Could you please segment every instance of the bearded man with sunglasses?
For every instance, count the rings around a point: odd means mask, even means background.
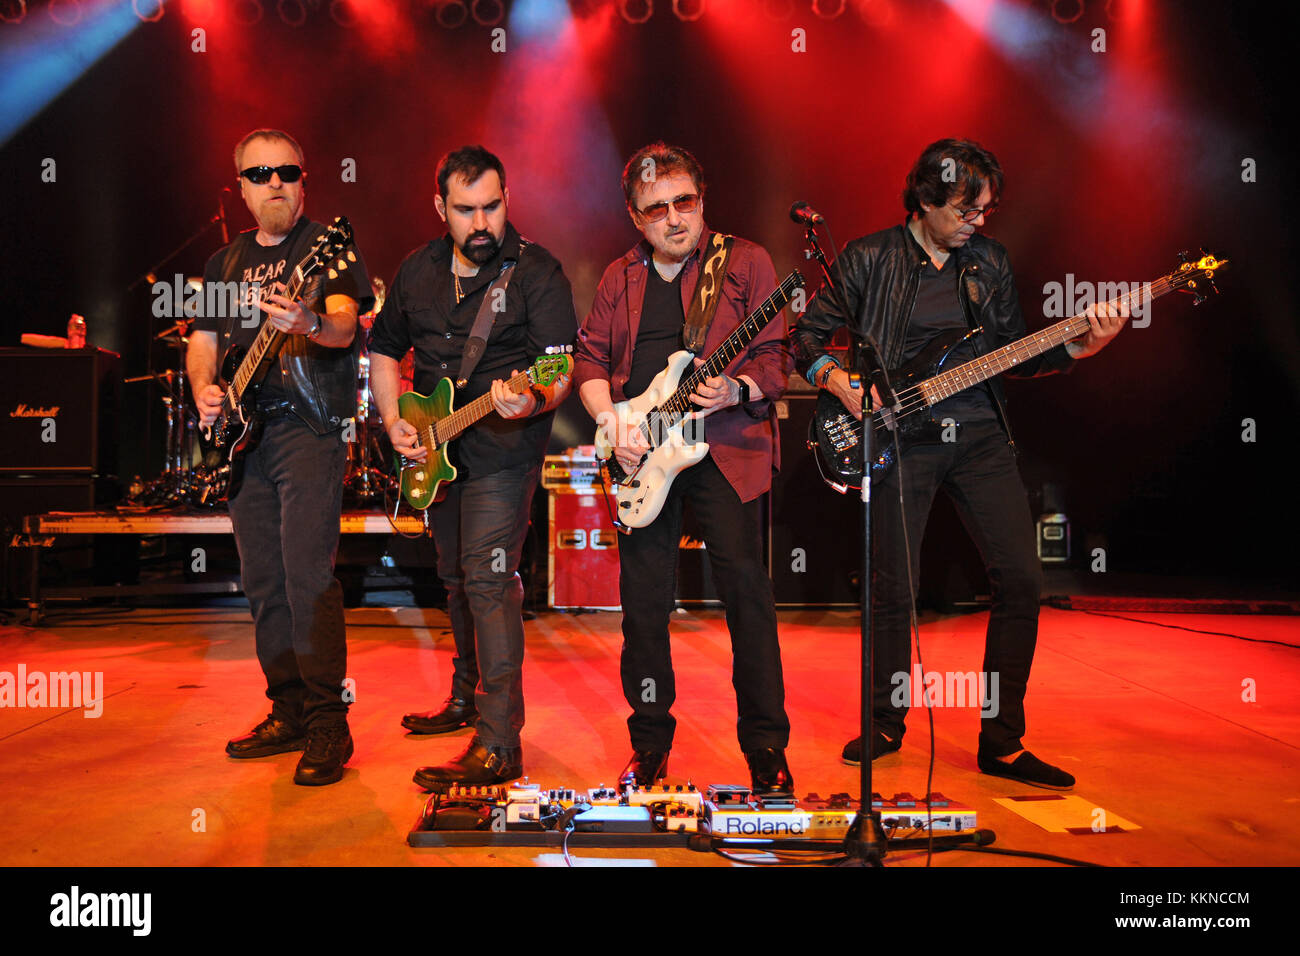
[[[993,597],[983,665],[991,698],[982,702],[977,764],[982,772],[1050,789],[1070,789],[1075,777],[1035,757],[1021,744],[1025,729],[1024,701],[1036,640],[1042,574],[1026,494],[1017,466],[1000,379],[995,377],[933,405],[929,411],[938,422],[950,419],[962,426],[956,441],[914,445],[872,490],[874,666],[874,738],[870,743],[870,760],[900,749],[907,707],[894,702],[899,676],[911,673],[911,619],[923,532],[936,492],[942,487],[952,500],[985,560]],[[826,348],[836,329],[850,329],[854,362],[866,334],[876,341],[885,368],[898,369],[944,332],[982,327],[984,332],[954,347],[944,365],[951,368],[1025,336],[1026,329],[1006,249],[977,231],[997,206],[1003,183],[1003,171],[994,155],[971,141],[944,139],[927,146],[908,175],[902,198],[909,217],[904,223],[848,243],[836,261],[833,274],[847,314],[834,294],[820,290],[790,336],[800,368],[810,383],[833,393],[860,420],[862,395]],[[1087,335],[1018,365],[1006,374],[1025,378],[1070,371],[1075,361],[1097,353],[1114,338],[1124,319],[1101,305]],[[860,737],[844,746],[843,762],[858,765],[865,748]],[[906,529],[899,513],[900,474],[906,508]],[[872,407],[879,407],[879,395],[872,385]]]
[[[789,734],[772,586],[762,559],[758,502],[779,464],[774,403],[782,395],[793,367],[783,316],[774,320],[754,339],[727,373],[703,380],[692,397],[706,426],[695,435],[711,447],[707,457],[678,474],[658,517],[648,525],[618,535],[623,636],[621,678],[626,699],[633,712],[628,719],[633,754],[620,776],[620,785],[649,785],[665,776],[676,723],[670,710],[676,698],[669,639],[684,502],[688,501],[702,529],[715,585],[724,603],[732,643],[739,740],[756,794],[793,793],[794,784],[784,753]],[[628,213],[644,240],[606,269],[575,347],[575,377],[584,406],[604,431],[622,468],[631,475],[649,448],[639,428],[620,435],[612,403],[640,396],[683,343],[711,237],[703,218],[704,177],[698,161],[686,150],[657,141],[631,156],[621,177]],[[715,312],[695,361],[705,359],[776,289],[777,277],[769,254],[759,245],[734,237]]]
[[[303,786],[338,782],[353,751],[345,697],[346,641],[341,585],[334,576],[348,435],[347,424],[356,412],[356,361],[353,347],[359,315],[373,300],[360,251],[347,269],[312,277],[294,302],[283,296],[295,268],[327,228],[304,215],[303,152],[295,140],[281,130],[258,129],[243,138],[233,152],[241,194],[257,224],[208,259],[204,283],[237,283],[247,298],[237,303],[215,296],[203,300],[226,302],[222,314],[199,316],[190,337],[186,366],[202,425],[213,424],[221,410],[225,390],[217,383],[220,359],[232,345],[250,346],[265,322],[286,334],[277,352],[268,361],[254,400],[263,428],[260,440],[244,456],[244,478],[228,505],[240,557],[243,587],[254,618],[257,655],[266,679],[272,713],[247,734],[227,742],[227,755],[242,759],[303,750],[293,780]]]

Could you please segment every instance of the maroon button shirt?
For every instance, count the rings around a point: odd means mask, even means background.
[[[780,462],[774,401],[782,396],[795,363],[787,342],[787,320],[783,309],[725,372],[734,379],[743,373],[755,382],[764,395],[764,400],[720,410],[704,420],[704,436],[716,464],[743,501],[750,501],[767,491]],[[609,380],[612,400],[616,403],[630,398],[622,391],[629,378],[651,260],[651,246],[644,240],[605,270],[596,292],[592,309],[578,331],[574,373],[576,388],[591,380]],[[721,297],[700,358],[706,358],[777,288],[778,280],[769,254],[759,245],[737,237],[733,244]],[[684,265],[681,286],[684,311],[689,314],[690,300],[696,289],[703,252],[710,233],[706,230]]]

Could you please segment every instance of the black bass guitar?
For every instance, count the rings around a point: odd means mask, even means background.
[[[256,413],[256,395],[266,370],[274,360],[286,335],[265,321],[254,341],[247,349],[239,345],[231,345],[222,360],[220,381],[227,389],[216,421],[202,429],[205,451],[212,450],[226,461],[215,472],[226,476],[223,499],[227,500],[236,494],[242,482],[243,456],[255,446],[261,435],[262,421]],[[307,281],[318,272],[328,269],[331,278],[357,260],[353,252],[342,253],[352,243],[353,233],[346,217],[338,217],[294,269],[283,296],[296,301]]]
[[[948,368],[948,359],[957,345],[983,332],[982,327],[970,331],[954,330],[938,337],[915,358],[889,375],[897,402],[892,408],[877,410],[872,417],[877,455],[871,466],[871,479],[874,483],[890,471],[896,460],[892,431],[896,430],[901,452],[918,444],[939,443],[944,439],[944,429],[961,427],[954,424],[946,426],[927,411],[931,406],[1089,332],[1090,326],[1086,313],[1082,312],[975,359]],[[820,393],[807,444],[815,452],[822,475],[827,484],[840,493],[861,488],[863,423],[855,419],[834,394],[824,388]],[[1193,293],[1197,305],[1205,298],[1206,290],[1214,291],[1213,274],[1228,263],[1205,252],[1200,259],[1184,261],[1178,269],[1107,304],[1129,314],[1134,306],[1178,290]]]

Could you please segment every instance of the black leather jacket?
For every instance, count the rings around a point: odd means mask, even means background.
[[[821,356],[835,331],[842,325],[850,328],[850,366],[856,368],[864,331],[875,339],[886,367],[893,370],[901,364],[907,330],[918,291],[920,271],[929,259],[905,223],[849,242],[831,268],[850,315],[844,316],[836,298],[821,289],[790,333],[799,372],[804,373]],[[1004,247],[995,240],[977,233],[955,252],[947,267],[959,269],[959,296],[969,324],[984,328],[984,333],[973,340],[980,355],[1027,335],[1010,264]],[[1062,345],[1012,369],[1005,374],[1028,378],[1070,370],[1075,362]],[[1005,394],[998,377],[988,380],[998,415],[1010,442],[1011,432],[1005,409]]]

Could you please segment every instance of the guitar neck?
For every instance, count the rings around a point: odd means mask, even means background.
[[[792,272],[773,293],[728,336],[701,365],[683,376],[673,395],[655,409],[670,427],[692,410],[691,397],[698,385],[706,379],[720,375],[787,304],[794,292],[803,282],[798,272]]]
[[[437,421],[435,426],[436,438],[440,444],[454,440],[467,429],[494,411],[491,393],[487,392],[443,418]],[[514,394],[522,394],[530,388],[531,380],[528,372],[524,371],[516,374],[505,382],[507,388]]]
[[[255,339],[235,373],[228,395],[231,402],[236,405],[242,400],[245,392],[254,379],[258,370],[267,356],[280,344],[284,334],[268,322],[264,322]],[[296,301],[307,278],[299,265],[295,270],[289,286],[283,295],[291,301]]]
[[[1081,312],[1071,317],[928,379],[917,386],[928,405],[932,405],[966,389],[1005,372],[1088,332],[1090,325],[1087,315]],[[1175,290],[1166,276],[1153,282],[1142,284],[1132,292],[1109,301],[1107,305],[1131,314],[1133,309]]]

